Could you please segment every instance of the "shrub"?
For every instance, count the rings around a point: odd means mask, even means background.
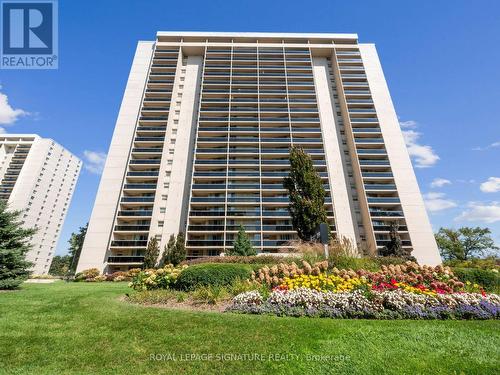
[[[189,266],[185,265],[180,267],[175,267],[170,264],[163,268],[155,269],[148,269],[136,273],[132,281],[129,286],[134,289],[140,291],[158,289],[167,289],[173,287],[182,271]]]
[[[231,284],[238,279],[242,280],[247,279],[251,276],[252,269],[249,265],[235,264],[200,264],[198,265],[190,266],[182,271],[177,281],[176,287],[182,290],[191,290],[201,286],[226,286]]]
[[[129,281],[132,279],[128,276],[128,272],[118,271],[111,274],[107,275],[106,276],[106,281],[117,281],[115,282],[122,281]]]
[[[226,287],[218,285],[210,285],[206,286],[198,286],[192,293],[193,300],[199,303],[204,303],[214,305],[218,302],[222,300],[226,300],[230,298],[230,295]]]
[[[486,270],[477,268],[453,268],[453,272],[458,278],[464,282],[472,284],[477,284],[483,287],[485,291],[496,292],[500,291],[500,276],[498,272],[490,270]]]
[[[261,265],[270,264],[287,263],[291,263],[296,260],[301,258],[289,256],[291,257],[268,255],[263,255],[259,256],[218,256],[198,258],[192,259],[185,262],[186,264],[190,265],[210,263],[225,263],[248,264],[256,264]]]
[[[95,278],[100,275],[100,271],[96,268],[90,268],[92,269],[87,269],[80,272],[75,275],[75,281],[94,281]]]
[[[493,270],[494,269],[500,270],[500,258],[499,258],[493,256],[482,259],[477,258],[469,260],[463,261],[465,260],[448,260],[442,263],[450,267],[467,268],[476,268]]]

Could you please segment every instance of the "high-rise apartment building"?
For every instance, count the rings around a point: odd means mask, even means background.
[[[292,145],[301,147],[311,156],[328,192],[325,204],[332,231],[375,250],[388,243],[390,224],[397,221],[402,242],[422,264],[438,264],[440,260],[433,234],[374,44],[359,44],[355,34],[207,33],[199,32],[159,32],[154,42],[139,42],[132,66],[80,261],[79,270],[94,267],[110,272],[139,266],[148,241],[151,237],[158,237],[162,250],[172,233],[185,232],[188,257],[215,256],[231,247],[240,225],[244,226],[259,252],[276,252],[296,237],[287,209],[289,198],[281,183],[289,168],[289,150]]]
[[[0,199],[7,201],[9,209],[22,211],[21,219],[25,227],[38,229],[31,239],[32,248],[27,255],[26,259],[34,264],[32,270],[34,274],[47,274],[49,270],[80,171],[82,162],[68,151],[52,140],[43,138],[33,134],[0,134]]]

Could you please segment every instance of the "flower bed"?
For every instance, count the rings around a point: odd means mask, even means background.
[[[500,317],[500,297],[495,294],[486,294],[481,285],[461,282],[453,273],[449,267],[420,266],[413,262],[397,265],[382,266],[380,271],[373,272],[362,269],[356,270],[340,270],[336,268],[329,270],[327,262],[320,262],[312,265],[302,261],[302,268],[295,264],[280,264],[270,267],[264,267],[253,274],[252,278],[257,285],[266,287],[271,293],[267,295],[256,291],[245,292],[235,297],[227,310],[233,312],[283,315],[294,316],[311,316],[341,318],[400,319],[496,319]]]
[[[245,292],[236,296],[226,311],[257,314],[273,314],[283,316],[298,316],[342,318],[392,319],[500,319],[500,296],[493,294],[484,296],[477,293],[421,294],[400,290],[372,291],[368,294],[360,289],[346,292],[319,291],[314,289],[301,287],[293,290],[284,290],[274,289],[266,300],[258,291]]]

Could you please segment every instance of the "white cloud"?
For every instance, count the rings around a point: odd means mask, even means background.
[[[500,192],[500,177],[491,177],[486,181],[480,184],[480,190],[486,193],[491,193]]]
[[[432,192],[423,195],[426,207],[429,212],[437,212],[456,207],[457,203],[449,199],[446,199],[446,195],[444,193]]]
[[[500,202],[492,202],[488,203],[476,202],[468,202],[467,209],[460,214],[455,220],[460,220],[478,222],[484,222],[489,224],[494,223],[500,220]]]
[[[97,174],[101,174],[103,170],[106,159],[106,153],[84,150],[85,165],[85,169],[92,173]]]
[[[438,187],[442,187],[446,185],[451,184],[451,181],[447,179],[441,178],[436,178],[431,182],[430,186],[433,188]]]
[[[401,127],[401,128],[406,129],[413,129],[417,127],[418,126],[417,122],[412,120],[407,120],[409,121],[400,121],[399,123]]]
[[[493,148],[500,147],[500,141],[497,141],[483,147],[477,146],[479,147],[475,147],[471,150],[478,151],[482,151],[487,150]]]
[[[19,117],[24,116],[30,114],[22,109],[15,109],[9,104],[7,95],[0,92],[0,124],[5,125],[10,125],[17,121]],[[5,132],[5,129],[2,130]]]
[[[405,140],[410,157],[415,161],[415,167],[420,168],[425,168],[433,166],[440,158],[439,157],[432,148],[431,146],[427,145],[423,145],[418,142],[421,135],[421,133],[414,130],[406,130],[402,130],[403,135]],[[401,127],[405,129],[405,125],[408,121],[406,122],[400,122]],[[416,125],[411,125],[415,128],[418,125],[414,124]]]

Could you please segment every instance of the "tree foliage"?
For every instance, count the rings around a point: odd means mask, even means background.
[[[292,224],[301,239],[305,241],[311,241],[315,235],[319,224],[323,223],[327,223],[327,215],[324,204],[326,194],[320,177],[318,173],[314,168],[312,160],[310,156],[304,152],[303,148],[292,147],[290,151],[290,171],[283,184],[288,191],[290,201],[288,209],[292,219]]]
[[[72,233],[70,238],[68,242],[69,244],[69,250],[68,252],[71,258],[71,261],[69,269],[70,272],[73,273],[76,271],[77,264],[78,264],[87,231],[88,227],[88,222],[84,227],[80,227],[77,233]]]
[[[253,256],[257,254],[257,253],[253,246],[249,237],[245,231],[244,226],[240,225],[237,237],[233,244],[233,249],[227,251],[228,256]]]
[[[390,239],[386,246],[378,251],[381,256],[401,257],[410,260],[415,261],[415,258],[411,256],[411,250],[402,247],[402,242],[400,236],[398,232],[399,226],[398,222],[395,221],[390,224],[390,231],[389,235]]]
[[[22,212],[8,210],[7,205],[4,201],[0,201],[0,289],[16,289],[22,282],[28,278],[30,272],[29,269],[33,264],[26,260],[26,255],[31,248],[30,238],[35,234],[36,230],[23,228],[19,218]]]
[[[160,262],[160,266],[163,266],[167,264],[172,264],[175,266],[179,264],[186,259],[185,239],[185,235],[181,232],[176,236],[172,234],[165,248]]]
[[[159,247],[158,240],[154,237],[152,237],[149,241],[144,255],[144,259],[142,267],[144,269],[153,268],[156,266],[159,254]]]
[[[447,260],[451,260],[455,259],[464,261],[483,256],[487,250],[499,250],[490,236],[491,232],[489,228],[471,227],[462,227],[457,230],[446,228],[440,228],[438,232],[435,235],[436,241],[442,257]]]
[[[53,257],[51,265],[49,269],[49,274],[55,276],[67,276],[70,271],[70,268],[72,264],[72,259],[73,259],[71,255],[67,255],[59,256],[61,255],[57,255]]]

